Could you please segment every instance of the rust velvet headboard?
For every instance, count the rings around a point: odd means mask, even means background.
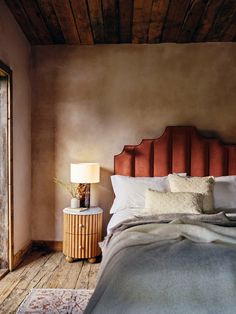
[[[115,174],[130,176],[164,176],[170,173],[174,172],[178,173],[185,172],[189,175],[194,176],[204,176],[211,175],[215,176],[230,175],[236,175],[236,145],[224,145],[219,139],[205,138],[199,134],[195,127],[189,126],[168,126],[162,136],[156,139],[145,139],[138,145],[126,145],[121,153],[114,157],[114,170]]]

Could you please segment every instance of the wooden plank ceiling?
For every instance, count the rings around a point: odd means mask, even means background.
[[[90,45],[94,44],[127,43],[155,43],[170,42],[179,43],[215,41],[220,42],[236,41],[236,0],[5,0],[8,6],[31,44],[36,45],[61,44],[85,44]]]

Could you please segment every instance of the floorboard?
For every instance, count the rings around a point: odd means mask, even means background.
[[[5,277],[0,280],[0,314],[16,313],[16,310],[32,288],[47,288],[90,289],[95,289],[97,275],[100,263],[90,264],[86,261],[76,261],[72,263],[65,262],[65,258],[61,252],[32,251],[18,267],[17,269],[12,272],[8,273]]]

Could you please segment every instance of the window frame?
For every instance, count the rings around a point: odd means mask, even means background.
[[[12,85],[13,87],[12,78],[12,72],[11,68],[6,65],[5,63],[0,60],[0,70],[6,75],[7,79],[7,98],[8,102],[7,115],[7,175],[8,197],[8,267],[11,272],[14,267],[14,221],[13,198],[13,100],[12,93],[13,95]]]

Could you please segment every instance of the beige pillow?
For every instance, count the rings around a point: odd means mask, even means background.
[[[203,195],[198,193],[182,192],[177,193],[167,192],[161,192],[149,189],[145,193],[145,206],[144,213],[152,215],[154,214],[177,213],[184,213],[199,214],[202,210],[203,199]]]
[[[173,174],[169,175],[168,176],[170,187],[171,192],[191,192],[200,193],[204,195],[203,202],[203,212],[207,214],[209,214],[213,212],[213,191],[215,180],[214,182],[214,177],[211,176],[207,177],[183,177],[176,175],[171,175]]]

